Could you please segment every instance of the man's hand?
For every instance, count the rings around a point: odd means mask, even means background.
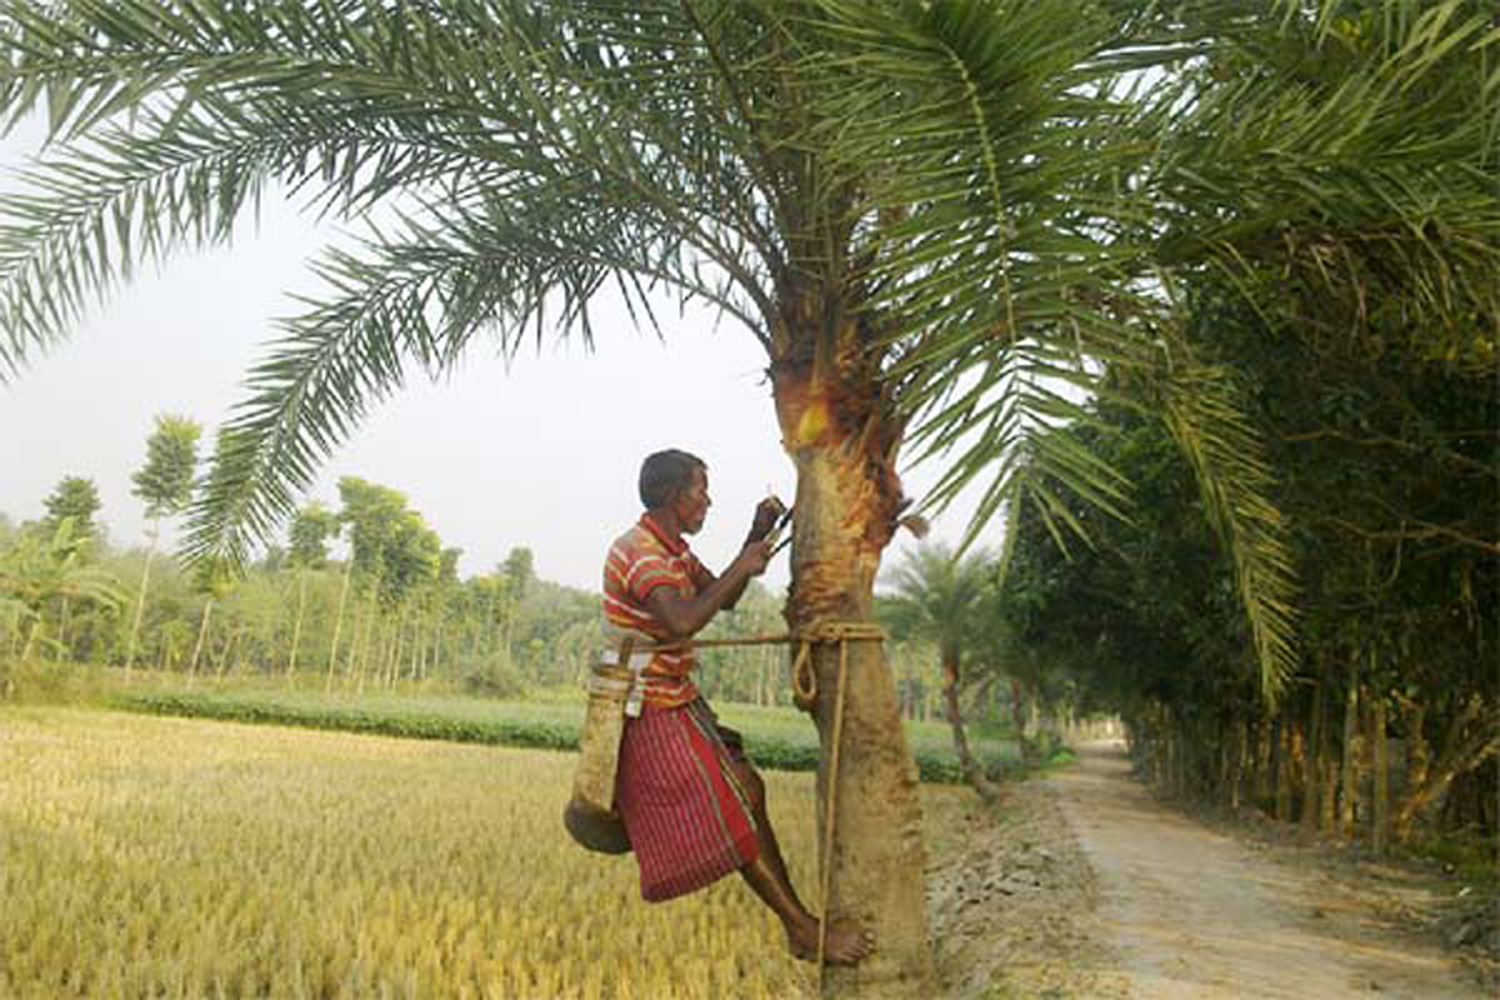
[[[786,511],[785,505],[776,496],[768,496],[757,505],[752,524],[746,542],[758,542],[765,538],[770,533]]]
[[[758,576],[763,573],[769,564],[772,552],[770,544],[763,540],[747,542],[736,560],[751,577]]]

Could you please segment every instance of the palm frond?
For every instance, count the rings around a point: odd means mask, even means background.
[[[1316,19],[1289,9],[1280,31],[1245,30],[1220,50],[1207,72],[1184,74],[1145,103],[1145,115],[1161,115],[1166,141],[1149,175],[1161,206],[1160,263],[1177,269],[1214,268],[1235,281],[1261,310],[1335,335],[1397,342],[1435,360],[1492,367],[1500,357],[1500,204],[1493,181],[1500,158],[1500,38],[1484,5],[1460,0],[1418,4],[1391,0],[1379,5],[1322,4]]]
[[[1270,498],[1273,479],[1259,435],[1247,418],[1233,377],[1221,368],[1178,360],[1155,384],[1160,415],[1194,470],[1206,513],[1234,567],[1236,586],[1246,613],[1261,672],[1261,690],[1273,703],[1297,668],[1295,574],[1287,542],[1287,528],[1280,513]]]
[[[373,229],[362,254],[333,253],[321,268],[330,295],[288,326],[287,335],[251,376],[251,393],[224,431],[220,458],[194,515],[190,553],[237,563],[290,507],[316,466],[374,402],[400,386],[410,366],[436,372],[451,364],[476,330],[495,324],[512,352],[526,323],[540,332],[555,309],[562,328],[592,338],[587,303],[611,282],[641,321],[653,322],[645,291],[660,286],[713,303],[762,336],[772,314],[768,277],[785,265],[767,179],[795,154],[769,132],[776,110],[724,99],[731,84],[757,87],[774,72],[776,56],[760,43],[776,26],[745,5],[486,0],[272,4],[12,0],[0,5],[0,18],[16,28],[1,39],[0,115],[9,123],[45,104],[53,136],[67,143],[27,174],[31,190],[0,205],[0,368],[12,372],[76,323],[84,308],[148,260],[223,239],[275,182],[336,218],[364,221],[375,208],[399,219],[394,239]]]
[[[422,214],[404,217],[398,230],[377,234],[355,251],[331,251],[317,268],[326,287],[304,313],[284,323],[284,335],[246,379],[249,393],[222,431],[213,469],[190,514],[185,553],[194,561],[221,561],[238,570],[252,547],[293,511],[323,460],[352,433],[373,405],[401,388],[413,372],[435,378],[457,363],[478,333],[493,332],[503,353],[513,355],[530,332],[539,339],[550,328],[560,337],[576,331],[588,344],[594,339],[589,309],[601,287],[628,274],[646,275],[685,296],[711,300],[730,312],[743,309],[724,286],[702,281],[676,241],[643,239],[625,220],[609,228],[598,228],[602,215],[582,190],[576,198],[533,196],[516,202],[485,198],[473,204],[429,205]],[[649,319],[650,302],[643,284],[620,281],[619,296]]]

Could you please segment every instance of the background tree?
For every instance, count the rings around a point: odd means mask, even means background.
[[[54,535],[64,519],[70,519],[73,525],[73,536],[81,542],[93,537],[98,529],[94,519],[101,507],[101,502],[93,479],[75,476],[68,476],[61,480],[50,496],[43,501],[47,514],[43,523],[47,532]]]
[[[234,589],[234,577],[222,562],[209,561],[200,563],[195,568],[193,574],[193,587],[203,598],[198,631],[189,666],[189,683],[196,679],[201,659],[207,645],[215,605]]]
[[[202,431],[200,425],[190,419],[169,415],[158,415],[155,419],[155,429],[148,440],[146,463],[132,476],[133,494],[145,501],[147,517],[150,521],[147,556],[140,580],[135,611],[126,643],[125,666],[127,678],[134,666],[135,650],[149,587],[150,575],[159,540],[161,520],[180,512],[191,498],[197,461],[197,444]]]
[[[98,530],[94,519],[101,506],[97,488],[91,479],[71,476],[64,478],[44,502],[47,515],[42,524],[42,530],[50,537],[55,537],[65,521],[72,525],[72,536],[80,547],[81,554],[86,561]],[[68,633],[71,605],[70,598],[65,595],[59,598],[60,606],[56,644],[56,655],[60,659],[68,654]]]
[[[324,568],[328,559],[328,540],[338,533],[338,517],[319,504],[315,503],[300,510],[294,518],[289,529],[288,563],[296,569],[297,581],[297,604],[293,632],[286,670],[289,684],[294,677],[307,604],[307,575],[311,570]]]

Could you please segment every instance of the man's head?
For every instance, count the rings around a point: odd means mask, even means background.
[[[707,491],[706,463],[694,455],[677,449],[669,449],[648,455],[640,469],[639,492],[642,503],[649,510],[672,510],[685,534],[700,530],[710,502]]]

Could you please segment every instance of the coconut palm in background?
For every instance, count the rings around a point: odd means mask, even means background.
[[[782,439],[798,471],[789,621],[797,629],[828,621],[869,621],[880,556],[908,508],[894,468],[904,440],[949,463],[934,504],[981,480],[980,522],[1012,501],[1034,502],[1059,532],[1073,519],[1043,483],[1062,481],[1091,501],[1119,509],[1124,485],[1064,436],[1030,432],[1072,417],[1106,371],[1143,385],[1189,454],[1234,562],[1268,690],[1291,668],[1290,580],[1264,470],[1225,373],[1195,365],[1182,338],[1169,270],[1237,258],[1221,205],[1199,212],[1193,189],[1206,159],[1238,148],[1214,98],[1223,89],[1274,114],[1293,114],[1291,70],[1243,87],[1202,70],[1224,48],[1258,66],[1252,42],[1304,24],[1299,4],[1257,17],[1209,0],[1139,13],[1139,5],[1057,0],[921,3],[569,2],[327,0],[323,3],[5,2],[0,104],[12,122],[44,103],[61,147],[33,172],[31,193],[6,200],[0,239],[0,360],[15,370],[140,260],[227,239],[235,220],[278,180],[341,219],[384,219],[356,251],[330,252],[319,267],[327,289],[257,367],[193,517],[192,553],[239,564],[311,483],[317,463],[410,371],[442,372],[484,335],[511,352],[548,326],[592,340],[589,306],[611,287],[649,324],[655,289],[706,302],[739,321],[765,349]],[[874,960],[829,977],[830,990],[922,994],[928,972],[915,775],[900,729],[896,695],[878,643],[851,650],[843,780],[876,793],[839,798],[830,912],[865,919],[879,942]],[[1186,67],[1173,100],[1132,100],[1126,84],[1149,67]],[[815,657],[821,692],[836,687],[838,653],[824,647]],[[1278,174],[1295,186],[1324,167],[1313,154]],[[1380,50],[1353,62],[1417,61],[1422,51]],[[825,696],[814,710],[826,747],[833,707]]]

